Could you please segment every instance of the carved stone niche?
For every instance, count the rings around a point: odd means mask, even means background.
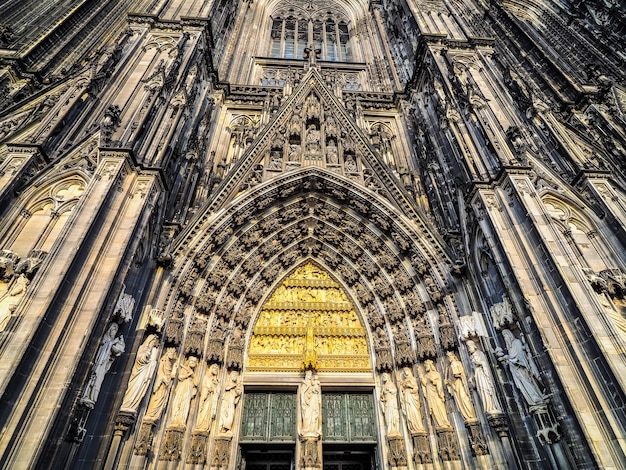
[[[427,322],[425,315],[419,315],[415,321],[415,330],[417,346],[417,357],[421,360],[436,358],[436,348],[433,334]]]
[[[415,354],[413,350],[409,339],[406,333],[400,326],[398,330],[395,335],[396,357],[396,363],[398,368],[407,367],[411,367],[415,362]]]
[[[192,355],[198,357],[202,356],[202,352],[204,343],[204,335],[206,331],[206,320],[196,317],[193,321],[189,329],[185,342],[185,348],[184,346],[185,355]]]
[[[438,305],[439,315],[439,328],[440,340],[442,347],[446,350],[450,350],[456,348],[455,333],[454,328],[450,321],[447,311],[443,305]]]

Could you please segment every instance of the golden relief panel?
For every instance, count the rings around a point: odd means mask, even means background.
[[[248,371],[299,371],[306,367],[314,367],[319,371],[350,371],[354,372],[371,371],[371,366],[364,329],[352,304],[341,287],[324,271],[310,263],[297,269],[278,287],[263,307],[254,329],[250,344],[247,366]]]

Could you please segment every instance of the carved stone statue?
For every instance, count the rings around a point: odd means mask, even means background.
[[[172,412],[169,423],[170,426],[185,427],[190,407],[191,402],[196,395],[198,382],[195,374],[195,370],[199,361],[195,356],[190,356],[185,363],[182,364],[178,372],[177,377],[178,381],[176,385],[171,408]]]
[[[441,376],[436,369],[432,360],[426,360],[424,363],[426,373],[422,376],[421,380],[428,405],[430,414],[437,428],[450,428],[451,426],[447,415],[444,398],[444,393]]]
[[[446,352],[449,362],[446,372],[446,378],[445,383],[448,388],[449,393],[453,396],[462,415],[465,421],[472,421],[476,420],[476,416],[469,394],[465,373],[461,362],[453,351]]]
[[[314,125],[310,125],[307,130],[306,139],[306,152],[310,154],[318,154],[320,150],[320,132]]]
[[[387,372],[381,375],[381,399],[386,425],[387,437],[400,436],[400,431],[399,414],[397,396],[397,389],[390,376]]]
[[[504,354],[502,350],[498,348],[496,352],[500,361],[508,365],[515,385],[521,393],[525,400],[529,406],[537,405],[546,403],[546,398],[543,394],[539,382],[539,373],[528,354],[526,347],[510,330],[506,329],[502,331],[507,347],[508,354]]]
[[[470,340],[466,342],[467,349],[470,355],[470,359],[474,367],[474,385],[480,397],[485,414],[492,415],[504,413],[497,397],[494,383],[490,373],[488,363],[484,353],[478,349],[473,341]]]
[[[201,398],[196,425],[196,430],[207,431],[210,429],[211,422],[215,416],[217,403],[219,379],[219,366],[216,364],[212,364],[208,368],[204,376],[201,393]]]
[[[240,381],[239,374],[235,369],[228,374],[227,382],[225,386],[221,405],[219,427],[219,433],[223,435],[232,435],[232,429],[234,421],[236,407],[243,392],[243,386]]]
[[[311,369],[306,371],[304,380],[300,390],[301,435],[307,437],[319,436],[321,433],[321,389],[320,382],[317,376]]]
[[[126,392],[120,410],[136,413],[141,402],[146,393],[149,384],[157,367],[158,359],[158,347],[159,341],[157,335],[149,335],[138,350],[135,363],[133,367]]]
[[[425,430],[422,418],[419,391],[417,380],[414,376],[412,370],[408,367],[403,367],[401,375],[401,387],[402,389],[401,400],[408,424],[409,430],[412,435],[425,432]]]
[[[13,285],[0,301],[0,332],[4,331],[8,323],[11,316],[16,309],[19,303],[23,297],[29,284],[28,279],[22,274],[17,279]]]
[[[160,360],[156,379],[154,384],[150,401],[144,419],[146,421],[155,422],[160,418],[161,414],[167,403],[168,397],[168,389],[172,379],[173,371],[173,365],[176,358],[176,352],[175,348],[168,348],[164,353]]]
[[[121,322],[126,323],[132,319],[132,315],[135,303],[135,300],[132,295],[122,292],[119,298],[114,311],[113,315],[119,318]]]
[[[120,356],[125,351],[125,344],[123,336],[116,337],[119,327],[117,323],[112,323],[102,339],[101,345],[96,356],[90,378],[83,393],[81,401],[88,406],[93,406],[97,400],[105,375],[109,370],[116,357]]]

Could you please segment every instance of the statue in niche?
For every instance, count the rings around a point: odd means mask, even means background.
[[[472,421],[476,420],[476,415],[470,398],[465,374],[462,363],[453,351],[447,351],[447,355],[449,363],[446,373],[446,378],[445,383],[448,388],[449,393],[453,396],[462,415],[465,421]]]
[[[525,400],[529,406],[537,405],[546,403],[546,398],[542,392],[539,382],[539,373],[528,353],[526,346],[508,329],[504,329],[502,332],[507,348],[508,354],[504,354],[501,348],[496,348],[496,354],[501,362],[508,365],[515,385],[521,393]]]
[[[351,173],[356,173],[358,170],[356,163],[352,155],[347,155],[345,156],[344,167],[346,172]]]
[[[514,321],[514,317],[511,305],[508,296],[505,294],[503,294],[502,302],[491,306],[490,309],[493,318],[494,324],[496,328],[500,328]]]
[[[300,145],[298,144],[290,144],[289,146],[288,161],[292,162],[296,162],[300,160]]]
[[[202,391],[200,395],[200,408],[198,411],[198,419],[196,422],[196,429],[203,431],[208,431],[211,425],[211,421],[215,418],[215,411],[217,404],[217,387],[219,384],[219,375],[220,369],[217,364],[211,364],[207,369],[202,382]]]
[[[314,124],[310,124],[307,129],[306,138],[305,144],[306,152],[310,154],[319,154],[320,150],[320,131],[316,128]]]
[[[160,418],[161,414],[167,403],[168,397],[168,389],[173,377],[173,365],[176,358],[176,352],[175,348],[168,348],[164,353],[160,360],[156,379],[154,384],[150,401],[145,415],[143,420],[155,422]]]
[[[327,146],[326,147],[327,163],[333,165],[339,164],[338,149],[334,140],[330,140]]]
[[[240,381],[239,374],[235,369],[228,374],[227,382],[225,386],[221,405],[219,427],[219,433],[223,435],[232,435],[232,429],[234,421],[236,407],[243,392],[243,386]]]
[[[479,350],[473,341],[469,340],[466,343],[467,348],[470,355],[470,359],[474,367],[474,385],[480,397],[484,410],[487,415],[503,414],[502,408],[497,397],[495,386],[490,373],[487,359],[483,351]]]
[[[382,387],[381,394],[381,400],[383,407],[383,413],[385,418],[387,437],[400,436],[400,424],[397,397],[397,388],[388,373],[382,373],[381,378]]]
[[[29,280],[22,273],[16,280],[13,285],[0,301],[0,332],[4,331],[8,323],[11,316],[16,309],[19,303],[23,297],[29,284]]]
[[[158,348],[159,340],[157,336],[153,334],[148,336],[138,350],[135,363],[133,367],[126,392],[120,409],[135,414],[146,392],[158,362]]]
[[[436,428],[450,428],[451,426],[447,415],[444,398],[444,393],[441,375],[436,369],[432,360],[427,360],[424,362],[425,372],[421,379],[430,414],[435,424]]]
[[[310,437],[319,436],[321,432],[321,386],[318,376],[310,368],[305,372],[305,376],[300,391],[301,434],[303,437]]]
[[[125,344],[123,336],[116,337],[119,327],[117,323],[112,323],[109,327],[103,338],[94,362],[93,368],[88,382],[83,393],[81,401],[88,406],[93,406],[97,400],[105,375],[108,372],[116,357],[120,356],[125,350]]]
[[[408,367],[403,367],[401,375],[401,386],[402,390],[401,399],[402,405],[405,412],[410,433],[413,435],[425,432],[421,412],[421,408],[419,392],[419,386],[416,379],[413,374],[412,370]]]
[[[178,372],[177,377],[178,381],[175,387],[172,404],[172,413],[169,422],[170,426],[184,427],[186,423],[190,407],[191,402],[196,395],[198,382],[195,374],[195,370],[198,364],[198,359],[191,355],[181,366]]]

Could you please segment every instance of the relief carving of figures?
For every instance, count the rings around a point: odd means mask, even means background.
[[[156,335],[149,335],[138,350],[135,363],[133,367],[126,392],[120,410],[129,412],[136,413],[141,402],[146,393],[148,387],[158,363],[158,348],[159,340]]]
[[[8,323],[11,316],[16,309],[19,303],[23,297],[29,284],[28,279],[22,273],[17,279],[13,285],[0,301],[0,332],[4,331]]]
[[[473,341],[467,340],[466,344],[470,357],[470,359],[474,367],[474,385],[480,397],[483,408],[486,414],[499,414],[503,413],[502,408],[497,397],[495,385],[491,376],[487,359],[483,351],[479,350]]]
[[[413,435],[426,432],[424,426],[421,413],[421,408],[419,392],[419,386],[417,380],[414,376],[412,370],[408,367],[403,367],[401,375],[401,389],[402,387],[401,400],[406,417],[410,433]]]
[[[539,372],[529,356],[526,346],[510,330],[506,329],[502,331],[507,348],[507,355],[499,348],[496,349],[496,354],[501,362],[508,365],[515,385],[522,395],[529,406],[537,405],[546,403],[546,398],[542,392],[539,380]]]
[[[195,374],[195,370],[198,364],[198,360],[195,356],[190,356],[185,363],[182,364],[178,372],[177,377],[178,381],[175,387],[172,404],[172,412],[169,423],[170,426],[185,427],[190,407],[191,402],[196,395],[198,382]]]
[[[321,388],[318,376],[310,369],[306,371],[303,383],[300,390],[301,433],[302,437],[313,437],[321,435]]]
[[[243,386],[239,378],[239,374],[235,369],[229,373],[225,387],[221,404],[219,427],[219,433],[223,435],[232,435],[232,429],[234,422],[235,410],[243,392]]]
[[[381,376],[382,389],[381,392],[381,401],[386,425],[387,437],[400,436],[400,423],[397,396],[398,395],[397,388],[391,378],[390,374],[384,372]]]
[[[454,398],[463,417],[464,421],[472,421],[476,420],[476,415],[470,398],[465,374],[462,363],[453,351],[449,351],[446,353],[449,363],[446,372],[446,378],[445,383],[449,392]]]
[[[208,368],[204,376],[201,393],[201,398],[196,425],[196,430],[207,431],[210,429],[210,424],[215,416],[218,396],[219,372],[219,366],[216,364],[212,364]]]
[[[160,360],[156,379],[153,388],[150,401],[144,419],[146,421],[156,422],[160,418],[161,414],[167,403],[169,386],[173,377],[173,367],[176,356],[176,352],[175,348],[168,348],[164,353]]]
[[[86,386],[82,396],[81,401],[88,406],[93,406],[97,400],[105,375],[108,372],[116,357],[120,356],[125,350],[125,344],[123,336],[116,337],[119,327],[117,323],[112,323],[103,338],[100,347],[96,356],[90,378]]]
[[[444,390],[441,376],[436,369],[432,359],[424,361],[425,373],[421,378],[422,385],[424,386],[424,392],[430,414],[437,428],[450,428],[451,426],[447,415],[444,398]]]

